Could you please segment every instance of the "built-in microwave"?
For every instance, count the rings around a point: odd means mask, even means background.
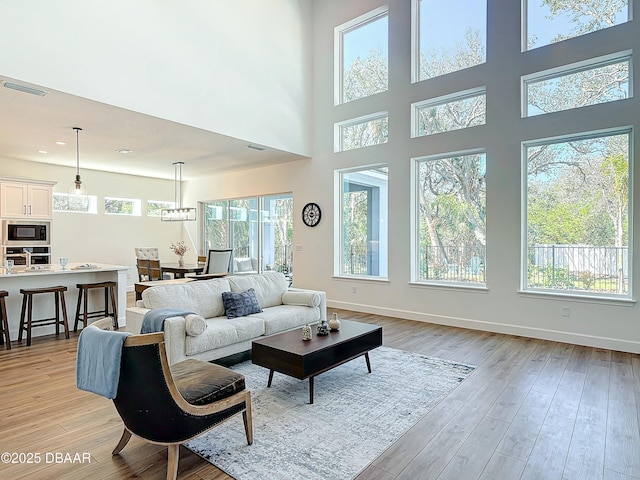
[[[37,222],[13,220],[4,220],[2,223],[2,242],[4,246],[19,245],[23,246],[36,245],[50,245],[51,224],[47,221]]]

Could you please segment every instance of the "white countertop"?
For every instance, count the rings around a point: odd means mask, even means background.
[[[0,268],[0,278],[6,278],[32,276],[54,275],[65,274],[74,274],[90,272],[105,271],[116,271],[127,270],[131,267],[126,266],[97,263],[69,263],[64,270],[60,265],[48,265],[32,266],[32,268],[39,267],[43,269],[28,269],[24,266],[14,266],[11,275],[7,273],[5,268]]]

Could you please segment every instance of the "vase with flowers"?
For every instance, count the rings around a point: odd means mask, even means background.
[[[184,255],[189,249],[189,248],[184,241],[179,241],[171,244],[170,248],[178,257],[178,266],[184,266]]]

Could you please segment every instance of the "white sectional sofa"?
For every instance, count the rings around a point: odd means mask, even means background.
[[[174,308],[193,312],[204,319],[197,318],[197,329],[189,315],[169,317],[164,322],[165,341],[171,365],[189,358],[210,361],[250,350],[252,340],[264,335],[269,335],[326,319],[326,293],[321,291],[288,288],[288,282],[284,275],[278,272],[265,272],[264,274],[246,275],[235,275],[218,279],[194,281],[188,283],[157,286],[146,289],[135,306],[126,310],[126,329],[133,333],[139,333],[145,313],[152,309]],[[234,318],[227,318],[222,297],[222,292],[244,292],[251,288],[254,290],[262,312]]]

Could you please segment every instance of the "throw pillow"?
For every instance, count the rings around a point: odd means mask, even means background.
[[[197,336],[202,334],[206,330],[207,326],[205,319],[200,315],[195,314],[185,315],[185,330],[187,335],[192,336]]]
[[[222,292],[222,297],[227,317],[229,319],[262,312],[256,296],[255,288],[249,288],[248,290],[241,292]]]

